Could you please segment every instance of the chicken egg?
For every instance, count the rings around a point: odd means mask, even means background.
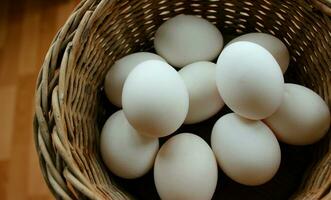
[[[250,120],[242,117],[234,113],[230,113],[221,117],[215,124],[212,130],[211,141],[211,145],[217,159],[218,163],[225,174],[235,181],[245,185],[255,186],[263,184],[270,180],[276,173],[280,165],[281,157],[281,152],[279,144],[276,138],[270,129],[261,121]]]
[[[215,114],[223,107],[224,103],[218,91],[215,78],[216,66],[213,62],[201,61],[199,62],[193,63],[186,66],[179,71],[179,73],[183,79],[188,90],[189,96],[189,108],[188,113],[184,122],[186,124],[191,124],[200,122],[209,118]]]
[[[273,130],[279,140],[292,145],[306,145],[314,143],[321,139],[327,132],[330,126],[330,112],[327,105],[320,96],[313,91],[301,85],[286,83],[285,86],[285,92],[283,100],[278,110],[265,120],[266,124]]]
[[[251,42],[239,41],[228,46],[223,50],[218,59],[216,70],[216,81],[218,89],[223,100],[227,106],[236,113],[247,118],[257,120],[266,118],[276,111],[282,100],[284,89],[284,80],[283,75],[277,62],[269,52],[261,46]]]
[[[161,147],[155,160],[154,171],[154,178],[157,191],[162,200],[168,200],[180,199],[185,200],[209,200],[211,199],[216,188],[218,176],[217,162],[211,149],[203,139],[196,135],[188,133],[182,133],[171,138]]]
[[[157,138],[156,139],[144,136],[134,129],[128,122],[122,110],[120,110],[111,115],[106,122],[103,127],[101,132],[100,145],[100,150],[103,160],[109,169],[115,174],[120,177],[128,179],[137,178],[147,173],[152,167],[159,148],[159,142]]]
[[[154,60],[150,60],[142,63],[135,67],[127,78],[124,85],[122,99],[123,110],[129,122],[134,128],[150,137],[161,137],[169,135],[176,131],[183,123],[187,115],[189,104],[189,97],[187,89],[184,82],[176,70],[166,63],[162,61]]]
[[[180,68],[197,61],[211,61],[217,57],[223,47],[223,38],[221,32],[211,23],[205,19],[195,16],[182,14],[168,20],[157,29],[155,36],[154,45],[157,53],[167,60],[167,62],[173,66]]]

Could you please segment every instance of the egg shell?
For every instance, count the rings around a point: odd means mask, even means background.
[[[223,107],[224,103],[218,91],[215,78],[216,66],[213,62],[201,61],[194,63],[190,64],[181,69],[179,72],[184,81],[189,93],[189,109],[188,113],[184,122],[186,124],[192,124],[200,122],[205,120],[209,118],[215,114]]]
[[[330,112],[327,105],[320,96],[310,89],[300,85],[287,83],[285,86],[285,92],[283,100],[280,106],[276,112],[265,120],[268,125],[274,132],[279,140],[292,145],[306,145],[314,143],[321,139],[327,132],[330,126]]]
[[[217,162],[212,151],[206,142],[198,136],[188,133],[182,133],[171,138],[162,146],[155,159],[154,172],[154,179],[158,194],[164,200],[182,199],[199,200],[207,200],[211,199],[216,188],[218,176]]]
[[[144,136],[135,130],[128,122],[122,110],[120,110],[110,116],[104,125],[102,129],[100,141],[100,150],[103,160],[109,169],[115,174],[120,177],[128,179],[136,178],[141,176],[145,174],[152,168],[157,152],[159,148],[159,143],[158,139],[147,137]]]
[[[288,67],[290,61],[290,57],[289,52],[286,46],[281,40],[274,36],[270,34],[264,33],[248,33],[235,38],[228,43],[227,46],[235,42],[241,41],[245,41],[252,42],[261,46],[270,52],[274,57],[278,63],[281,69],[283,74],[285,73]]]
[[[128,120],[132,126],[140,132],[152,137],[161,137],[169,135],[176,131],[183,123],[187,115],[189,104],[189,97],[187,89],[183,81],[177,71],[168,64],[164,62],[155,60],[150,60],[139,64],[129,75],[124,85],[122,99],[123,110]]]
[[[218,89],[223,100],[227,106],[236,113],[247,118],[257,120],[266,118],[276,111],[282,100],[284,89],[284,79],[278,63],[268,51],[259,45],[251,42],[239,41],[241,42],[236,42],[226,47],[219,56],[216,69],[216,81]]]
[[[104,88],[106,95],[110,102],[118,107],[122,107],[122,92],[124,83],[129,73],[139,64],[145,61],[150,60],[156,60],[165,61],[163,58],[155,54],[147,52],[138,52],[136,53],[130,54],[121,58],[114,63],[109,70],[106,75],[104,84]]]
[[[234,113],[230,113],[221,117],[215,124],[212,130],[211,141],[211,145],[217,159],[218,163],[225,174],[235,181],[245,185],[255,186],[256,185],[260,185],[270,180],[276,173],[280,165],[281,157],[281,152],[279,144],[272,132],[263,122],[246,119]]]
[[[157,29],[155,36],[154,45],[157,53],[167,60],[168,63],[176,67],[180,67],[199,61],[211,61],[217,57],[223,47],[223,38],[221,32],[213,24],[206,20],[197,16],[181,14],[168,20]]]

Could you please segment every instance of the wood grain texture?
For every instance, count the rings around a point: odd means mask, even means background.
[[[57,31],[63,24],[74,8],[78,4],[78,0],[53,0],[49,1],[39,0],[1,0],[0,5],[0,114],[0,200],[35,200],[41,199],[43,200],[54,199],[48,189],[42,177],[39,167],[39,163],[33,142],[32,124],[35,86],[36,79],[41,65],[51,42]]]

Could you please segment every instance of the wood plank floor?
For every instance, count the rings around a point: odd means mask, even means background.
[[[79,1],[77,0],[1,0],[0,3],[0,200],[42,199],[44,200],[53,199],[45,183],[41,176],[38,160],[33,143],[32,124],[35,81],[44,57],[51,42],[58,29],[63,25],[65,21]]]

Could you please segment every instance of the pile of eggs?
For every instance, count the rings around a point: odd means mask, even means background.
[[[320,140],[326,133],[330,125],[330,111],[323,99],[310,89],[296,84],[284,83],[283,75],[288,67],[290,58],[287,48],[277,37],[263,33],[249,33],[233,39],[223,48],[223,38],[221,32],[212,24],[206,20],[195,16],[179,15],[170,19],[160,26],[155,35],[154,46],[158,55],[147,52],[141,52],[128,55],[115,62],[106,75],[104,89],[109,101],[122,109],[111,115],[102,128],[100,145],[102,158],[111,172],[120,177],[130,179],[141,177],[154,167],[154,180],[157,191],[161,199],[211,199],[216,188],[218,176],[218,165],[227,176],[239,183],[252,186],[267,183],[276,173],[281,163],[281,151],[278,141],[294,145],[308,145]],[[210,132],[211,136],[210,147],[207,142],[193,133],[180,133],[170,138],[159,149],[159,138],[171,135],[184,124],[193,124],[201,122],[211,117],[220,111],[225,104],[234,112],[219,118]],[[217,58],[217,63],[210,62]],[[174,67],[179,68],[178,72]]]

